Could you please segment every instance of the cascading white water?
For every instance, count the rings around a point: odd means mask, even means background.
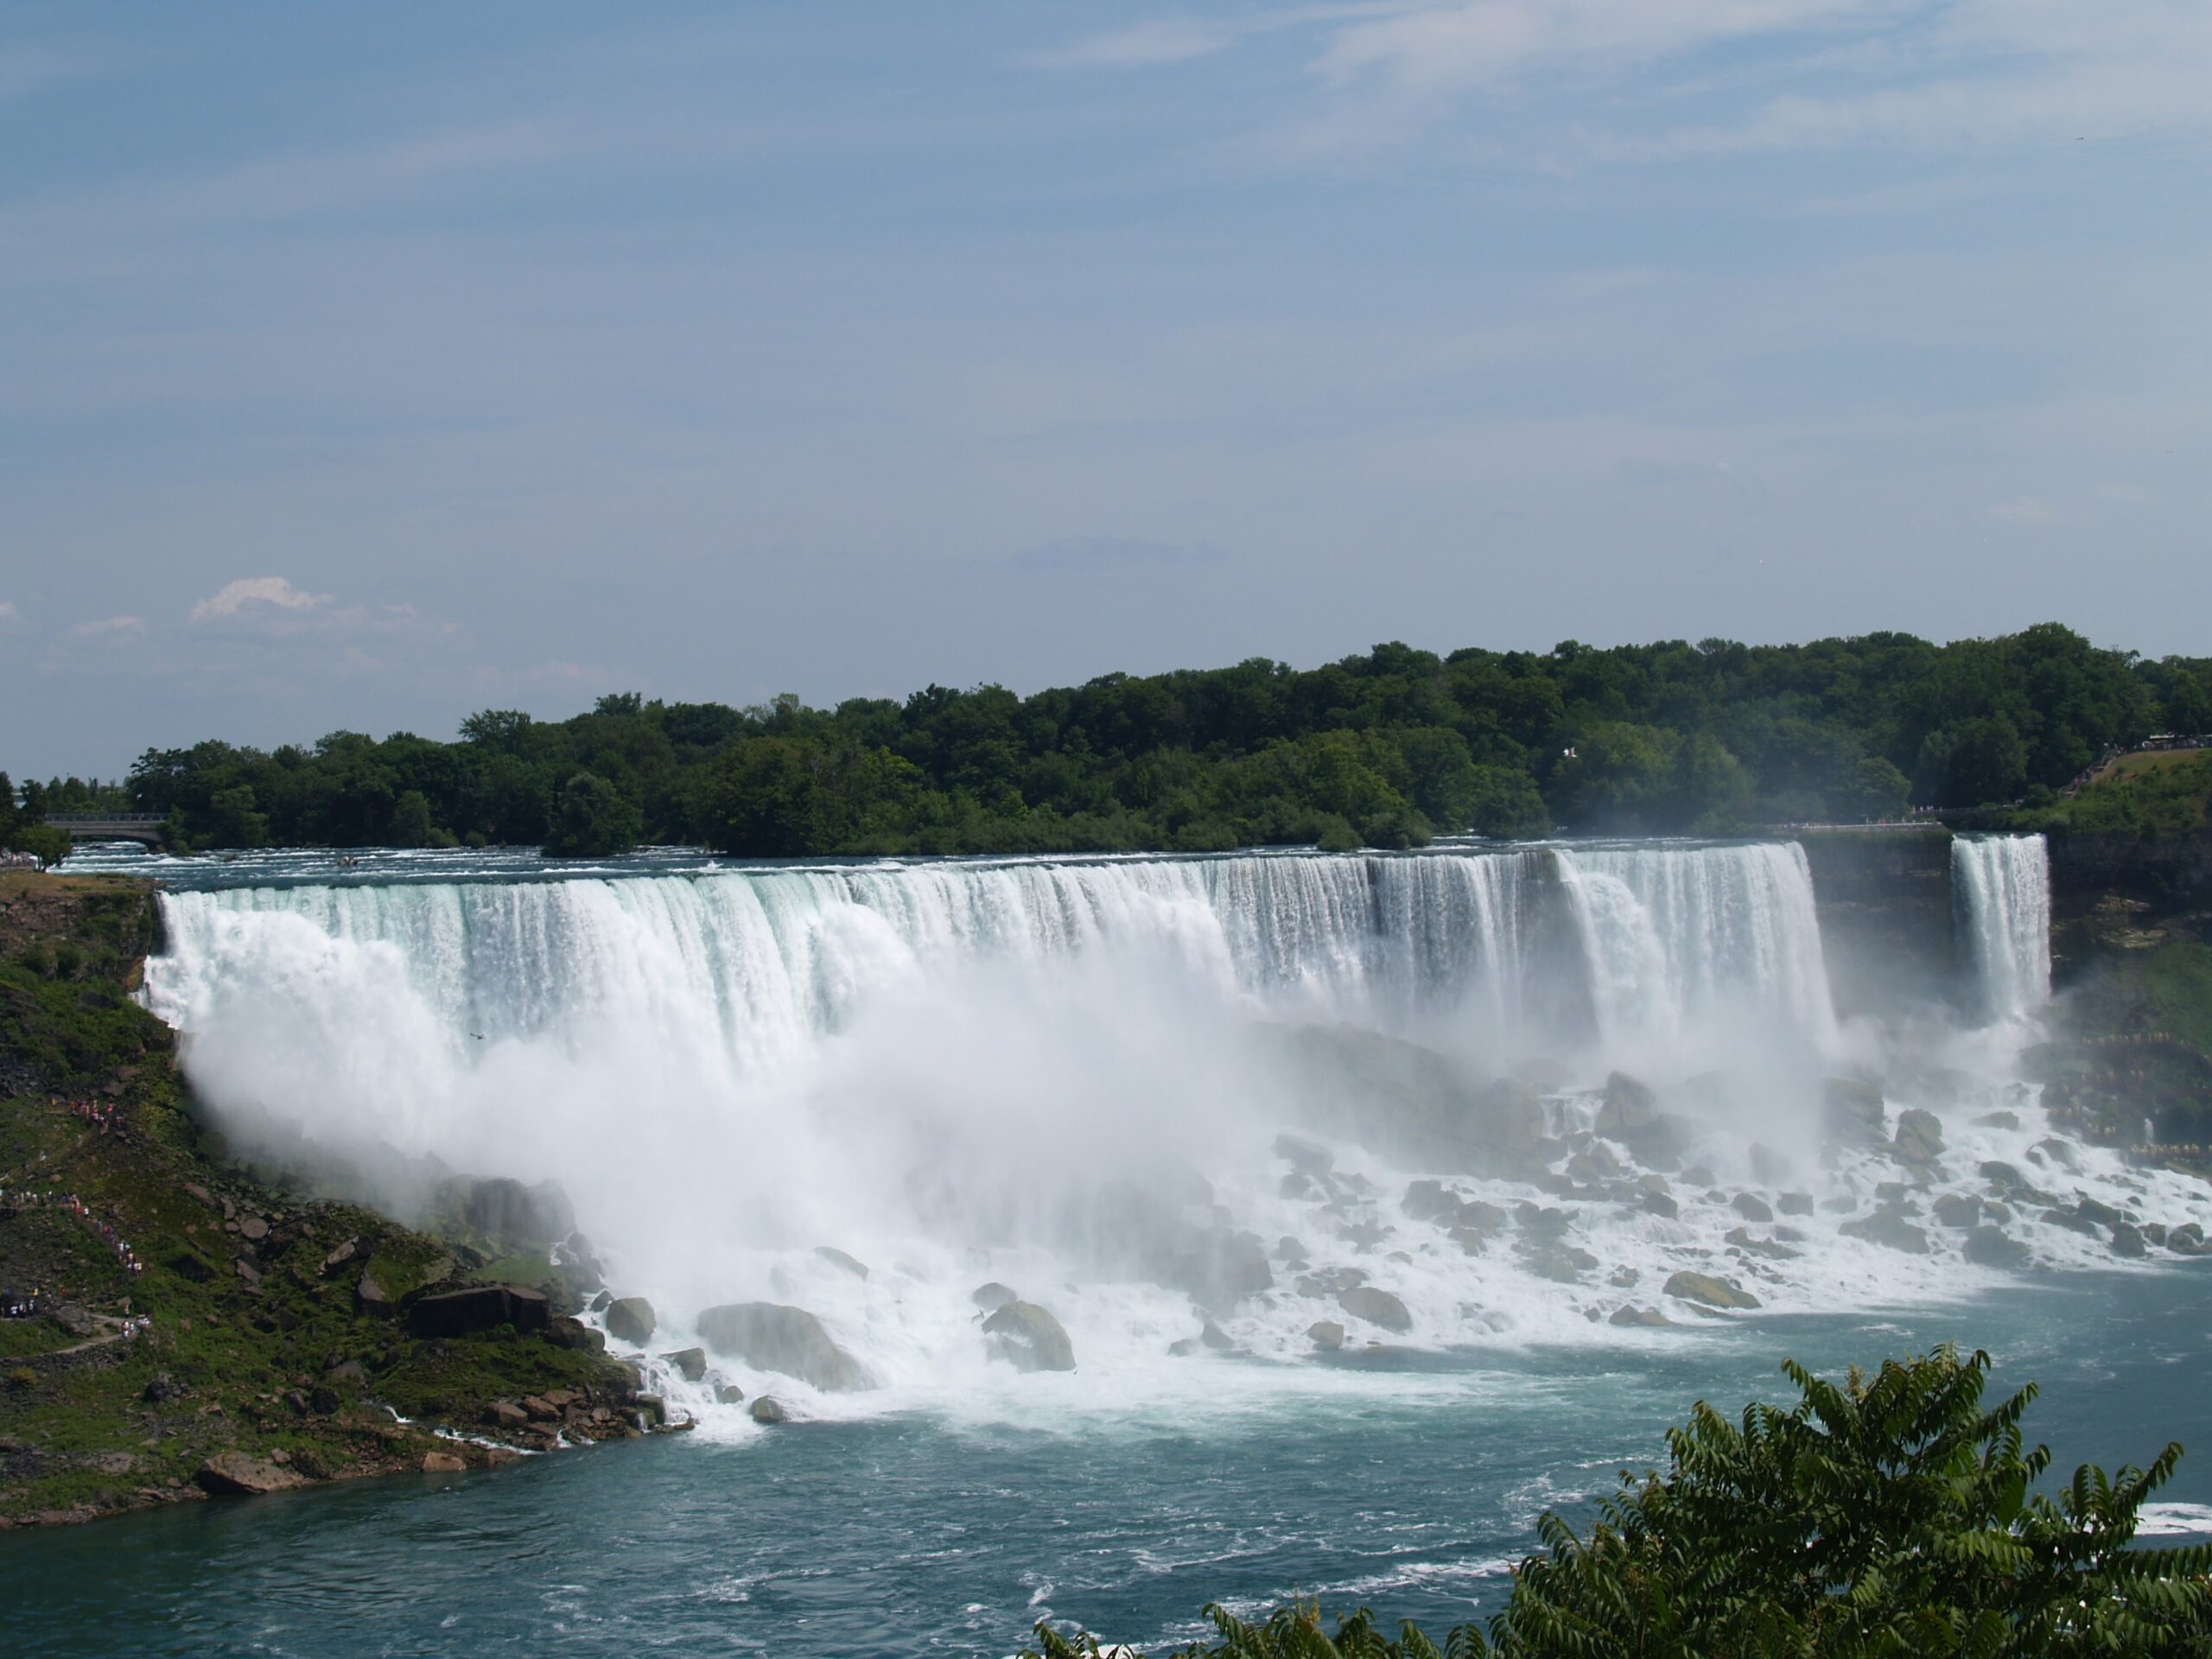
[[[2049,999],[2050,972],[2050,901],[2048,849],[2044,836],[1955,837],[1952,846],[1954,889],[1966,950],[1984,1011],[1993,1020],[2015,1020],[2035,1012]]]
[[[1418,1342],[1621,1339],[1606,1320],[1687,1266],[1755,1277],[1770,1306],[1831,1306],[1950,1288],[1959,1247],[1904,1257],[1840,1235],[1845,1207],[1895,1174],[1878,1149],[1817,1160],[1822,1077],[1850,1064],[1831,1010],[1808,865],[1795,845],[1658,845],[1366,855],[927,863],[513,879],[424,879],[430,864],[373,878],[167,893],[168,950],[148,967],[149,1002],[181,1029],[194,1085],[244,1135],[276,1129],[355,1163],[561,1180],[621,1287],[652,1295],[675,1347],[696,1309],[747,1298],[804,1304],[896,1392],[997,1389],[966,1293],[988,1277],[1050,1300],[1091,1378],[1115,1390],[1198,1329],[1192,1250],[1274,1261],[1267,1288],[1205,1305],[1250,1351],[1300,1359],[1315,1319],[1344,1319],[1345,1274],[1389,1288]],[[1648,1150],[1590,1094],[1617,1065],[1651,1079],[1693,1144],[1636,1173]],[[2002,1090],[1955,1103],[2017,1110],[2015,1130],[1960,1123],[1961,1167],[2029,1157],[2041,1115]],[[1518,1222],[1477,1236],[1415,1212],[1408,1180],[1434,1173]],[[1754,1238],[1710,1181],[1803,1198],[1774,1238]],[[1703,1163],[1699,1188],[1665,1205],[1645,1200],[1660,1172]],[[862,1281],[814,1254],[828,1243],[872,1265]],[[2044,1259],[2094,1248],[2056,1229]],[[1326,1146],[1286,1154],[1285,1128]],[[1554,1090],[1536,1103],[1516,1071]]]

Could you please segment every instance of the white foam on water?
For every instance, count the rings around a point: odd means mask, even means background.
[[[663,1321],[644,1357],[694,1345],[699,1309],[747,1300],[806,1306],[882,1386],[833,1395],[717,1357],[717,1376],[814,1417],[917,1409],[982,1425],[1139,1419],[1159,1405],[1225,1421],[1296,1397],[1386,1399],[1482,1385],[1478,1372],[1404,1366],[1388,1351],[1574,1344],[1662,1349],[1712,1329],[1662,1287],[1682,1268],[1738,1281],[1770,1312],[1811,1312],[1969,1297],[2006,1271],[1964,1259],[1965,1230],[1930,1214],[1937,1198],[1987,1200],[1986,1162],[2016,1169],[2005,1230],[2046,1267],[2112,1266],[2111,1242],[2034,1218],[2088,1197],[2150,1222],[2212,1224],[2204,1186],[2059,1136],[2010,1066],[2033,1011],[1980,1032],[1916,1033],[1901,1066],[1898,1033],[1835,1024],[1805,857],[1796,846],[1655,844],[1378,856],[997,861],[468,880],[433,859],[391,879],[284,880],[164,895],[168,949],[148,968],[149,1001],[181,1030],[192,1080],[238,1135],[424,1179],[426,1169],[560,1180],[619,1287],[650,1297]],[[1939,1080],[1894,1086],[1887,1108],[1932,1109],[1945,1142],[1937,1169],[1905,1173],[1882,1147],[1822,1153],[1822,1077],[1855,1067]],[[1068,1331],[1080,1368],[1070,1376],[1020,1376],[990,1352],[969,1293],[989,1280],[1050,1308]],[[1633,1136],[1600,1115],[1613,1067],[1647,1077],[1689,1135],[1668,1178],[1673,1217],[1641,1204]],[[1541,1056],[1541,1157],[1532,1163],[1451,1156],[1454,1124],[1502,1108],[1494,1078]],[[1246,1234],[1271,1257],[1265,1288],[1199,1297],[1187,1258]],[[1405,1212],[1408,1185],[1429,1177],[1508,1216],[1484,1243]],[[1905,1180],[1925,1255],[1842,1232]],[[714,1438],[754,1433],[743,1408],[669,1375],[665,1391]],[[1347,1313],[1337,1292],[1355,1274],[1402,1303],[1408,1328],[1385,1330]],[[1202,1300],[1234,1354],[1170,1355],[1205,1329]],[[1287,1128],[1327,1159],[1316,1183],[1275,1142]],[[1317,1357],[1309,1325],[1342,1324],[1350,1356]],[[1670,1326],[1613,1326],[1623,1306],[1663,1310]],[[868,1267],[863,1280],[815,1254],[844,1249]],[[1749,1220],[1791,1192],[1814,1210]],[[2011,885],[2005,938],[2031,908]]]

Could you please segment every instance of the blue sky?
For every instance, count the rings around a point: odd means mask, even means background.
[[[446,734],[477,707],[569,713],[608,689],[747,702],[789,689],[817,702],[995,679],[1020,688],[1263,653],[1310,664],[1392,637],[1440,649],[1719,635],[1766,641],[1897,626],[1944,639],[2055,619],[2149,653],[2211,652],[2212,6],[2156,0],[1523,0],[1319,5],[43,6],[0,10],[0,766],[116,773],[149,744],[309,739],[334,728]]]

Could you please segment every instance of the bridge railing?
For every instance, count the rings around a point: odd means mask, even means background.
[[[165,821],[164,815],[155,813],[95,813],[48,814],[44,820],[48,824],[65,828],[73,825],[100,824],[159,824]]]

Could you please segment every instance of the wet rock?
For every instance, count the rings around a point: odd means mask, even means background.
[[[987,1314],[1020,1299],[1011,1287],[996,1281],[989,1281],[971,1292],[970,1301]]]
[[[2008,1110],[1996,1110],[1979,1115],[1973,1121],[1977,1127],[2017,1131],[2020,1127],[2020,1121],[2016,1114]]]
[[[1363,1251],[1373,1249],[1390,1236],[1390,1230],[1373,1222],[1362,1221],[1344,1224],[1337,1229],[1337,1237]]]
[[[1727,1243],[1750,1254],[1770,1260],[1783,1261],[1798,1259],[1802,1253],[1780,1243],[1751,1236],[1746,1228],[1740,1226],[1731,1230],[1725,1236]]]
[[[425,1338],[462,1336],[511,1324],[518,1332],[546,1332],[550,1322],[546,1296],[533,1288],[493,1283],[418,1298],[408,1310],[408,1325],[412,1335]]]
[[[1828,1077],[1821,1084],[1823,1129],[1827,1139],[1849,1145],[1878,1147],[1887,1140],[1885,1103],[1880,1087],[1858,1078]]]
[[[1273,1154],[1290,1163],[1293,1171],[1316,1181],[1326,1179],[1333,1169],[1333,1154],[1327,1148],[1310,1141],[1287,1134],[1276,1135],[1272,1146]]]
[[[2092,1198],[2084,1197],[2080,1199],[2075,1206],[2076,1213],[2088,1221],[2100,1227],[2110,1227],[2119,1224],[2125,1218],[2122,1211]]]
[[[1786,1215],[1808,1215],[1814,1212],[1815,1202],[1811,1194],[1802,1191],[1781,1192],[1777,1200],[1777,1206],[1780,1212]]]
[[[1344,1291],[1365,1283],[1368,1276],[1363,1269],[1344,1267],[1320,1270],[1300,1277],[1294,1287],[1300,1295],[1318,1299],[1335,1296]]]
[[[1758,1223],[1768,1223],[1773,1220],[1774,1213],[1770,1206],[1756,1195],[1747,1192],[1738,1192],[1732,1202],[1732,1208],[1746,1220]]]
[[[1837,1230],[1846,1236],[1859,1238],[1902,1253],[1925,1255],[1930,1252],[1926,1231],[1909,1219],[1900,1209],[1883,1206],[1865,1217],[1843,1223]]]
[[[426,1473],[461,1473],[466,1471],[467,1464],[461,1457],[447,1452],[432,1451],[425,1453],[421,1465],[422,1471]]]
[[[2198,1249],[2205,1245],[2205,1236],[2201,1224],[2192,1222],[2175,1226],[2169,1230],[2167,1241],[2169,1248],[2177,1250]]]
[[[1274,1258],[1294,1270],[1306,1265],[1307,1251],[1300,1241],[1287,1234],[1279,1239],[1273,1251]]]
[[[787,1421],[787,1413],[780,1402],[772,1396],[764,1395],[753,1400],[749,1409],[749,1415],[755,1423],[765,1426],[782,1424]]]
[[[657,1326],[656,1313],[649,1300],[642,1297],[631,1296],[613,1300],[605,1311],[604,1321],[607,1331],[611,1337],[635,1346],[641,1346],[650,1340]]]
[[[1401,1209],[1410,1219],[1425,1222],[1457,1223],[1463,1201],[1459,1194],[1446,1187],[1442,1181],[1433,1179],[1415,1179],[1409,1184],[1401,1202]]]
[[[1310,1200],[1325,1196],[1312,1178],[1301,1172],[1294,1170],[1286,1173],[1278,1183],[1277,1196],[1287,1200],[1298,1201]]]
[[[2152,1245],[2164,1247],[2167,1241],[2167,1229],[2164,1224],[2158,1223],[2146,1223],[2142,1224],[2140,1230],[2145,1239]]]
[[[1592,1141],[1590,1145],[1578,1151],[1570,1157],[1566,1166],[1566,1173],[1578,1180],[1600,1182],[1617,1179],[1624,1173],[1623,1166],[1619,1160],[1603,1141]]]
[[[1616,1287],[1630,1287],[1639,1282],[1641,1276],[1640,1271],[1632,1266],[1624,1265],[1616,1268],[1608,1277],[1607,1282]]]
[[[1994,1225],[1985,1224],[1974,1227],[1963,1242],[1961,1250],[1965,1260],[1978,1265],[2006,1269],[2024,1267],[2031,1255],[2026,1247]]]
[[[1660,1311],[1624,1304],[1611,1315],[1608,1322],[1614,1326],[1665,1326],[1672,1324]]]
[[[1235,1351],[1236,1344],[1213,1320],[1209,1319],[1204,1322],[1199,1339],[1202,1345],[1209,1350],[1218,1352],[1228,1352]]]
[[[1340,1292],[1336,1300],[1347,1313],[1396,1334],[1408,1333],[1412,1326],[1410,1314],[1396,1295],[1375,1287],[1361,1285]]]
[[[611,1291],[601,1288],[591,1300],[588,1306],[590,1312],[602,1313],[611,1305],[613,1299]]]
[[[1911,1107],[1899,1113],[1891,1154],[1902,1164],[1925,1166],[1936,1163],[1945,1148],[1940,1120],[1924,1109]]]
[[[1936,1220],[1944,1225],[1962,1230],[1971,1229],[1980,1221],[1983,1201],[1973,1195],[1948,1193],[1938,1196],[1934,1201],[1933,1209]]]
[[[1249,1232],[1206,1231],[1193,1228],[1156,1238],[1152,1271],[1156,1283],[1185,1292],[1205,1311],[1228,1313],[1243,1298],[1272,1288],[1274,1277],[1262,1240]]]
[[[1599,1258],[1581,1248],[1556,1242],[1523,1245],[1517,1253],[1527,1270],[1536,1276],[1563,1284],[1579,1283],[1584,1274],[1599,1267]]]
[[[1645,1211],[1667,1219],[1676,1219],[1679,1215],[1679,1207],[1675,1199],[1667,1192],[1646,1191],[1640,1196],[1640,1207]]]
[[[200,1465],[194,1478],[202,1490],[217,1495],[257,1495],[300,1487],[308,1484],[302,1476],[270,1460],[255,1459],[240,1451],[227,1451],[209,1459]]]
[[[573,1205],[557,1182],[547,1181],[531,1187],[512,1179],[499,1178],[472,1182],[462,1205],[465,1224],[478,1232],[500,1239],[552,1245],[576,1231]]]
[[[498,1429],[514,1430],[526,1427],[530,1420],[529,1414],[521,1405],[510,1402],[494,1402],[485,1408],[482,1421],[488,1426]]]
[[[2111,1230],[2111,1247],[2114,1255],[2125,1258],[2140,1258],[2147,1254],[2147,1247],[2143,1233],[2136,1227],[2124,1220],[2113,1224]]]
[[[2089,1236],[2097,1236],[2101,1230],[2096,1222],[2075,1211],[2054,1208],[2044,1211],[2041,1217],[2046,1224]]]
[[[1681,1173],[1681,1179],[1685,1185],[1698,1187],[1709,1187],[1713,1185],[1716,1178],[1713,1173],[1708,1166],[1700,1164],[1689,1166]]]
[[[687,1382],[696,1384],[703,1380],[707,1367],[707,1358],[703,1350],[698,1346],[664,1354],[661,1357]]]
[[[780,1304],[754,1302],[723,1305],[703,1311],[695,1324],[708,1349],[719,1355],[741,1359],[760,1370],[796,1377],[827,1392],[854,1391],[874,1387],[874,1380],[861,1365],[837,1345],[817,1316],[804,1309]]]
[[[727,1382],[716,1382],[714,1391],[716,1402],[722,1404],[733,1404],[742,1403],[746,1397],[742,1389],[734,1384]]]
[[[1173,1341],[1168,1346],[1166,1351],[1171,1357],[1184,1358],[1197,1357],[1204,1351],[1198,1338],[1185,1338]]]
[[[870,1269],[856,1258],[842,1249],[825,1245],[817,1247],[815,1252],[817,1256],[862,1281],[867,1281],[870,1275]]]
[[[2069,1172],[2077,1171],[2079,1164],[2077,1149],[2072,1143],[2060,1137],[2051,1136],[2038,1141],[2031,1148],[2029,1157],[2038,1161],[2046,1159]]]
[[[1722,1309],[1755,1309],[1762,1305],[1758,1298],[1732,1282],[1686,1268],[1671,1274],[1663,1287],[1664,1294],[1687,1302]]]
[[[1324,1351],[1336,1351],[1342,1348],[1345,1337],[1344,1328],[1338,1321],[1320,1320],[1308,1325],[1306,1334],[1315,1348]]]
[[[1077,1367],[1071,1344],[1063,1326],[1049,1311],[1035,1304],[1017,1300],[999,1306],[984,1320],[982,1328],[989,1342],[991,1355],[1025,1372],[1074,1370]]]
[[[1672,1164],[1688,1140],[1688,1127],[1681,1121],[1658,1109],[1656,1095],[1647,1084],[1623,1071],[1610,1073],[1594,1127],[1597,1134],[1626,1145],[1642,1164]]]
[[[550,1320],[543,1335],[545,1341],[555,1346],[574,1351],[605,1353],[607,1347],[607,1338],[603,1332],[585,1325],[578,1319],[565,1316]]]

